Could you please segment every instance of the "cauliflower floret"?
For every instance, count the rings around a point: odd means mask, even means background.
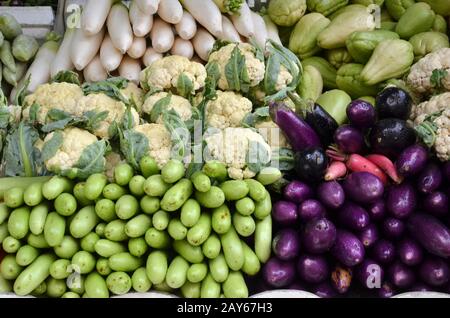
[[[271,119],[267,119],[269,120],[262,121],[255,124],[255,128],[257,129],[259,134],[261,134],[266,141],[272,149],[281,148],[290,148],[289,142],[287,140],[285,136],[281,130],[276,123],[274,123]]]
[[[236,46],[237,45],[241,53],[245,58],[245,64],[250,82],[250,86],[254,87],[263,81],[265,74],[265,67],[264,62],[255,57],[255,49],[252,45],[245,43],[239,43],[241,44],[229,44],[214,52],[210,55],[208,63],[217,62],[219,67],[220,73],[221,75],[218,82],[218,87],[222,90],[229,90],[229,85],[225,73],[225,69],[232,55],[232,53]]]
[[[444,162],[450,160],[450,109],[446,109],[438,118],[434,120],[434,123],[437,127],[436,135],[436,139],[434,145],[437,157]]]
[[[22,113],[22,108],[21,106],[11,105],[9,106],[7,106],[8,111],[10,115],[9,120],[10,124],[18,123],[21,121]]]
[[[135,131],[143,134],[147,137],[149,144],[149,156],[155,159],[160,169],[170,160],[171,156],[171,151],[172,147],[171,136],[169,132],[163,124],[145,124],[134,127]]]
[[[434,96],[428,101],[421,103],[417,105],[413,106],[410,117],[411,120],[413,120],[415,125],[417,125],[423,122],[427,116],[438,112],[447,108],[450,102],[450,92],[449,92]]]
[[[141,111],[144,100],[145,95],[142,89],[139,88],[135,83],[131,82],[129,82],[126,88],[125,88],[120,91],[127,99],[132,100],[133,100],[137,110],[139,112]]]
[[[252,104],[250,100],[237,93],[228,91],[228,92],[217,91],[217,98],[209,102],[208,103],[205,111],[207,124],[211,127],[222,129],[230,127],[240,127],[244,117],[252,111]]]
[[[271,147],[265,142],[263,137],[251,129],[247,128],[226,128],[226,129],[218,131],[209,135],[205,136],[205,140],[209,157],[207,161],[212,160],[217,160],[226,164],[228,172],[230,178],[235,179],[245,179],[254,177],[257,174],[247,166],[248,162],[247,163],[248,158],[252,164],[265,159],[264,164],[270,162],[271,152]],[[266,152],[268,158],[255,158],[256,154],[249,157],[250,143],[254,142]]]
[[[184,121],[189,120],[192,116],[192,106],[188,100],[180,96],[176,95],[172,95],[170,100],[170,104],[168,106],[168,110],[173,109],[180,117]],[[150,114],[155,104],[163,98],[167,97],[168,93],[164,92],[160,92],[152,95],[148,97],[142,107],[142,113]],[[162,116],[159,116],[157,123],[162,123]]]
[[[280,70],[278,75],[277,80],[275,87],[275,90],[279,91],[285,88],[293,81],[293,77],[292,75],[284,65],[281,65]]]

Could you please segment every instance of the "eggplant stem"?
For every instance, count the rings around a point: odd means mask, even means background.
[[[292,91],[288,91],[287,93],[288,97],[292,100],[295,105],[295,112],[302,117],[305,118],[307,113],[312,111],[312,107],[311,103],[309,103],[296,94],[295,95]]]

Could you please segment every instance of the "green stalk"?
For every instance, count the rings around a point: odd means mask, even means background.
[[[26,177],[33,177],[33,169],[28,157],[28,154],[25,147],[25,137],[23,134],[23,122],[21,122],[19,128],[19,142],[21,155],[24,165],[25,178]]]

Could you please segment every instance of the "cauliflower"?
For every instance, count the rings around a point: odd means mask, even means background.
[[[176,95],[171,95],[170,102],[166,109],[170,110],[173,109],[180,117],[184,122],[190,119],[192,115],[192,106],[188,100],[180,96]],[[169,94],[165,92],[160,92],[152,95],[147,98],[144,103],[142,107],[142,112],[150,115],[156,103],[160,101],[161,99],[166,98]],[[161,114],[156,122],[160,124],[163,123]]]
[[[128,100],[132,100],[136,106],[137,111],[140,112],[143,104],[145,95],[142,89],[139,88],[135,83],[131,82],[129,82],[126,88],[125,88],[119,91],[123,94],[124,98],[125,96]]]
[[[217,131],[205,136],[206,148],[209,158],[205,161],[217,160],[226,164],[228,172],[230,178],[235,179],[242,179],[253,178],[258,171],[255,171],[254,165],[260,166],[269,163],[271,158],[271,147],[266,143],[261,135],[249,128],[225,128],[227,129]]]
[[[205,67],[201,64],[196,62],[192,62],[184,56],[168,56],[153,63],[141,72],[140,76],[141,86],[145,89],[153,92],[174,89],[181,95],[186,96],[190,94],[193,94],[204,87],[207,74]],[[191,88],[189,92],[184,91],[190,86]]]
[[[135,126],[133,130],[142,134],[148,139],[149,152],[148,155],[155,159],[160,169],[169,161],[171,157],[171,153],[172,145],[171,136],[169,132],[163,124],[142,124],[144,125]]]
[[[414,123],[415,125],[419,125],[421,123],[425,120],[428,115],[434,114],[443,110],[449,106],[450,100],[450,92],[449,92],[434,96],[428,101],[413,106],[411,111],[410,118]]]
[[[16,124],[20,122],[21,121],[22,113],[22,107],[20,106],[12,105],[8,105],[7,108],[10,115],[9,118],[9,123],[12,124]]]
[[[252,104],[250,100],[237,93],[228,91],[228,92],[217,91],[217,98],[208,102],[205,111],[206,119],[208,126],[221,129],[232,127],[240,127],[244,117],[252,111]]]

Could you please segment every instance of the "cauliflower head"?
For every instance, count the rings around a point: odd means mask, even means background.
[[[192,107],[190,102],[186,98],[176,95],[171,95],[170,102],[167,107],[168,110],[174,110],[180,117],[184,121],[189,120],[192,116]],[[148,97],[145,101],[142,107],[142,112],[150,115],[156,103],[158,103],[161,99],[166,98],[169,94],[165,92],[158,92]],[[164,123],[160,114],[156,122],[160,124]]]
[[[250,164],[259,162],[266,165],[271,159],[271,148],[265,141],[263,137],[253,130],[249,128],[225,128],[227,129],[217,131],[205,136],[207,154],[209,157],[207,161],[213,160],[217,160],[226,164],[229,177],[233,179],[242,179],[253,178],[258,171],[253,170]],[[264,153],[263,157],[255,154]]]
[[[442,161],[445,162],[450,160],[450,108],[445,109],[440,116],[434,120],[434,124],[435,124],[437,128],[436,133],[436,139],[434,145],[437,157]]]
[[[129,82],[126,88],[125,88],[119,91],[123,94],[124,98],[125,96],[128,100],[132,100],[136,106],[137,111],[140,112],[142,108],[142,106],[144,102],[145,95],[142,89],[138,87],[135,83],[131,82]]]
[[[172,145],[171,136],[169,132],[163,124],[156,124],[153,123],[149,124],[145,124],[134,127],[133,130],[144,135],[148,140],[149,151],[148,155],[156,160],[157,164],[160,169],[170,160],[171,156]]]
[[[217,98],[208,102],[205,111],[206,119],[208,126],[220,129],[231,127],[240,127],[244,117],[252,111],[252,102],[248,99],[237,93],[229,91],[225,92],[221,91],[217,91]]]
[[[425,120],[427,116],[441,111],[448,107],[450,100],[450,92],[449,92],[434,96],[428,101],[426,101],[412,107],[410,118],[413,121],[415,125],[419,125]]]

